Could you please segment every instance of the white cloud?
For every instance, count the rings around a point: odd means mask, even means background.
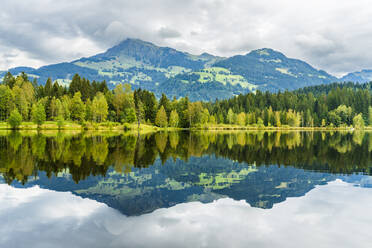
[[[69,193],[55,192],[37,187],[26,189],[16,189],[6,185],[0,185],[0,243],[1,247],[35,247],[90,247],[154,247],[280,247],[335,247],[342,248],[355,247],[362,248],[370,246],[372,216],[368,214],[372,206],[370,197],[371,189],[356,187],[339,180],[324,186],[318,186],[303,197],[289,198],[284,202],[277,204],[271,209],[252,208],[246,202],[223,199],[207,204],[196,202],[182,204],[166,209],[160,209],[150,214],[134,217],[127,217],[101,203],[78,197]]]

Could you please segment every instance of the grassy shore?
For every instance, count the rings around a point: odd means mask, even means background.
[[[67,131],[111,131],[116,132],[129,131],[138,131],[138,124],[135,123],[131,124],[123,124],[115,122],[106,122],[100,123],[90,122],[86,122],[82,124],[75,122],[70,121],[66,121],[59,127],[57,121],[47,121],[39,126],[32,122],[23,122],[16,130],[23,131],[48,131],[55,132],[56,130]],[[178,128],[170,128],[172,127],[165,128],[161,128],[156,126],[145,124],[141,124],[139,128],[141,133],[161,131],[162,130],[171,130],[169,131],[177,130],[181,130]],[[0,130],[12,130],[11,126],[6,122],[0,122]]]
[[[245,126],[225,124],[212,124],[202,125],[190,128],[175,128],[171,127],[163,128],[146,124],[141,124],[138,131],[138,124],[123,124],[115,122],[106,122],[102,123],[86,122],[82,124],[76,123],[78,122],[65,121],[61,127],[59,127],[57,122],[53,121],[48,121],[39,126],[32,122],[23,122],[17,130],[26,131],[43,131],[47,133],[46,131],[55,132],[56,130],[71,131],[100,131],[121,132],[125,131],[132,132],[136,132],[141,131],[141,133],[147,133],[159,131],[195,130],[211,130],[215,131],[232,130],[270,130],[272,131],[289,130],[315,131],[320,130],[348,131],[355,129],[351,126],[335,127],[328,126],[326,127],[292,127],[288,126],[276,127],[254,126]],[[5,122],[0,122],[0,130],[11,130],[11,127]],[[372,130],[372,126],[363,127],[364,130]]]
[[[348,131],[357,129],[350,126],[334,127],[330,126],[322,127],[296,127],[284,126],[278,127],[254,126],[243,126],[237,125],[223,124],[219,124],[217,125],[204,125],[191,128],[191,130],[213,130],[217,131],[220,130],[265,130],[272,131],[291,130],[296,131],[294,130],[309,131],[327,130],[342,131]],[[363,128],[363,130],[372,130],[372,126],[368,126]]]

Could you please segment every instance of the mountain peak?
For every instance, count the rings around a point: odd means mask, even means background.
[[[274,50],[270,48],[260,48],[262,49],[252,50],[250,53],[246,54],[252,56],[267,57],[287,57],[284,54],[278,51]]]

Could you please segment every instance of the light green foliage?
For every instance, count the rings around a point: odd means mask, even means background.
[[[62,128],[64,124],[64,120],[62,115],[58,115],[57,118],[57,123],[58,129],[61,129]]]
[[[58,116],[63,116],[63,119],[66,120],[70,120],[71,116],[70,105],[71,107],[71,100],[69,96],[67,95],[65,95],[61,98],[60,105],[57,101],[57,105],[59,105],[57,108],[58,110]]]
[[[330,111],[328,115],[328,121],[329,125],[333,124],[331,125],[338,127],[341,123],[341,117],[334,111]]]
[[[121,119],[125,119],[125,114],[132,111],[131,109],[134,109],[135,107],[133,92],[132,92],[130,84],[117,84],[114,90],[113,101],[112,103],[116,111],[117,116],[117,120]]]
[[[289,126],[294,127],[299,127],[301,123],[301,117],[300,113],[298,113],[290,109],[289,110],[287,113],[287,122]]]
[[[203,117],[203,113],[204,109],[201,102],[195,102],[191,103],[188,103],[188,112],[187,110],[189,120],[189,124],[190,126],[194,126],[196,124],[201,123]]]
[[[26,98],[25,92],[17,85],[13,88],[13,91],[15,104],[21,115],[24,120],[28,120],[29,106],[30,108],[29,103]]]
[[[257,86],[248,82],[245,78],[240,75],[235,75],[227,69],[220,67],[209,67],[211,68],[206,68],[198,72],[192,72],[195,74],[200,76],[199,82],[203,83],[210,82],[218,82],[224,85],[229,84],[236,86],[234,85],[240,85],[241,87],[249,89],[250,91],[254,91],[257,87]]]
[[[89,99],[88,99],[85,104],[86,108],[86,112],[85,119],[88,121],[93,121],[93,110],[92,101]]]
[[[274,69],[280,72],[280,73],[288,75],[293,77],[297,77],[297,76],[290,72],[288,68],[276,68]]]
[[[160,127],[166,127],[168,125],[167,116],[165,110],[163,106],[162,105],[157,113],[156,117],[155,124]]]
[[[76,92],[74,95],[74,97],[72,98],[70,107],[71,111],[71,116],[72,120],[83,121],[85,117],[85,105],[82,101],[81,98],[81,94],[80,92]]]
[[[8,123],[11,127],[12,129],[16,129],[21,125],[22,119],[22,115],[17,111],[19,110],[15,109],[10,113],[10,115],[8,119]]]
[[[209,123],[212,124],[216,124],[216,117],[213,115],[211,115],[209,119]]]
[[[32,105],[32,113],[31,111],[32,121],[35,123],[39,126],[43,124],[46,120],[46,115],[44,106],[40,103],[39,103]]]
[[[107,117],[108,113],[108,105],[105,97],[102,92],[98,92],[94,99],[92,103],[92,116],[94,121],[99,122],[105,121]]]
[[[227,120],[229,124],[233,124],[234,122],[234,113],[231,108],[228,110],[227,119]]]
[[[341,123],[347,123],[345,124],[350,125],[352,124],[353,112],[351,107],[348,107],[344,105],[340,105],[336,110],[334,110],[335,112],[340,118]]]
[[[178,114],[176,110],[172,110],[170,114],[169,123],[170,126],[173,127],[178,127],[179,125],[179,118]]]
[[[125,123],[133,123],[137,120],[136,116],[136,112],[134,108],[132,107],[130,108],[126,108],[124,114],[124,118],[121,120]]]
[[[49,109],[49,115],[52,120],[54,120],[57,115],[58,111],[57,106],[57,100],[54,96],[50,102]]]
[[[7,119],[9,115],[11,110],[14,109],[14,96],[12,91],[9,87],[4,85],[0,85],[0,120],[5,120]]]
[[[238,114],[237,117],[237,124],[241,126],[245,126],[246,122],[246,114],[243,112],[242,112]]]
[[[277,127],[281,127],[281,125],[280,112],[278,111],[276,111],[274,115],[274,125]]]
[[[248,113],[247,115],[247,119],[248,125],[251,125],[256,124],[256,117],[255,113],[251,112],[253,113]]]
[[[363,129],[365,125],[363,117],[361,113],[357,115],[353,118],[353,124],[354,128],[359,129]]]
[[[200,122],[201,124],[205,124],[208,123],[210,116],[208,109],[204,109],[202,113],[201,114]]]

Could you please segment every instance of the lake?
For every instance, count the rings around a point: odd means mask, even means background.
[[[185,132],[160,132],[152,134],[76,133],[61,132],[57,133],[9,132],[0,134],[0,247],[9,248],[28,247],[47,248],[68,247],[90,248],[101,247],[273,247],[371,247],[372,231],[372,133],[364,132],[209,132]]]

